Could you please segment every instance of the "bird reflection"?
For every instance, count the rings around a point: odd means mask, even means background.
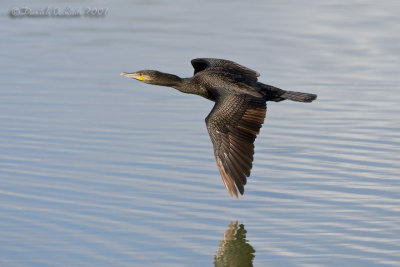
[[[220,267],[224,266],[235,267],[242,267],[253,266],[253,262],[255,250],[248,242],[246,239],[246,231],[243,224],[238,225],[238,221],[232,222],[229,225],[228,229],[224,232],[224,238],[219,245],[219,249],[216,253],[214,257],[214,266]]]

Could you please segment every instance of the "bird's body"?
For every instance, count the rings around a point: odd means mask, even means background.
[[[182,92],[199,95],[216,103],[206,119],[206,124],[214,149],[215,158],[223,181],[230,195],[238,198],[238,190],[242,195],[252,166],[254,147],[254,142],[264,121],[266,113],[266,101],[273,101],[277,102],[287,99],[302,102],[311,102],[316,99],[317,95],[284,90],[258,82],[257,78],[260,74],[253,70],[228,60],[209,58],[198,58],[191,61],[194,68],[194,76],[190,78],[181,78],[175,75],[152,70],[145,70],[132,73],[121,73],[121,75],[133,78],[151,84],[172,87]]]

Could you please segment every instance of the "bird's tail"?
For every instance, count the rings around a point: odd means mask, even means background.
[[[272,86],[260,83],[259,84],[262,93],[266,96],[268,101],[270,101],[279,102],[287,99],[290,100],[300,102],[311,102],[317,98],[316,94],[303,93],[299,92],[282,90],[282,89]]]
[[[285,91],[280,97],[280,98],[287,99],[294,101],[301,102],[311,102],[317,98],[317,96],[316,94],[312,94],[299,92],[289,91]]]

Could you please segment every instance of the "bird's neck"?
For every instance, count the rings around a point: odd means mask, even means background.
[[[192,84],[191,82],[192,78],[181,78],[175,75],[166,73],[162,73],[160,77],[158,77],[157,82],[153,82],[152,84],[171,87],[176,89],[184,93],[195,94],[200,95],[206,97],[200,90],[197,86]]]
[[[183,79],[175,75],[167,73],[160,73],[160,75],[157,79],[156,81],[150,83],[152,84],[162,86],[172,87],[175,88],[181,86],[182,82],[183,84]]]
[[[191,93],[188,90],[188,83],[190,79],[188,78],[180,78],[180,81],[173,86],[170,86],[184,93]]]

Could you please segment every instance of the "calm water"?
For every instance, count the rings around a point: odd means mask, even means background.
[[[2,1],[0,21],[2,36],[0,47],[0,266],[179,266],[250,266],[347,266],[400,266],[400,92],[400,4],[396,0],[377,3],[368,1],[293,1],[280,4],[276,1],[181,1],[92,2]],[[266,122],[256,143],[254,168],[241,200],[230,199],[218,173],[204,120],[214,104],[199,97],[182,94],[169,88],[151,86],[118,76],[120,72],[150,68],[186,76],[193,74],[189,60],[196,57],[218,57],[234,60],[261,73],[260,81],[286,89],[319,94],[318,101],[308,104],[291,102],[269,103]],[[104,18],[10,18],[7,13],[12,7],[47,8],[108,8],[109,12]]]

